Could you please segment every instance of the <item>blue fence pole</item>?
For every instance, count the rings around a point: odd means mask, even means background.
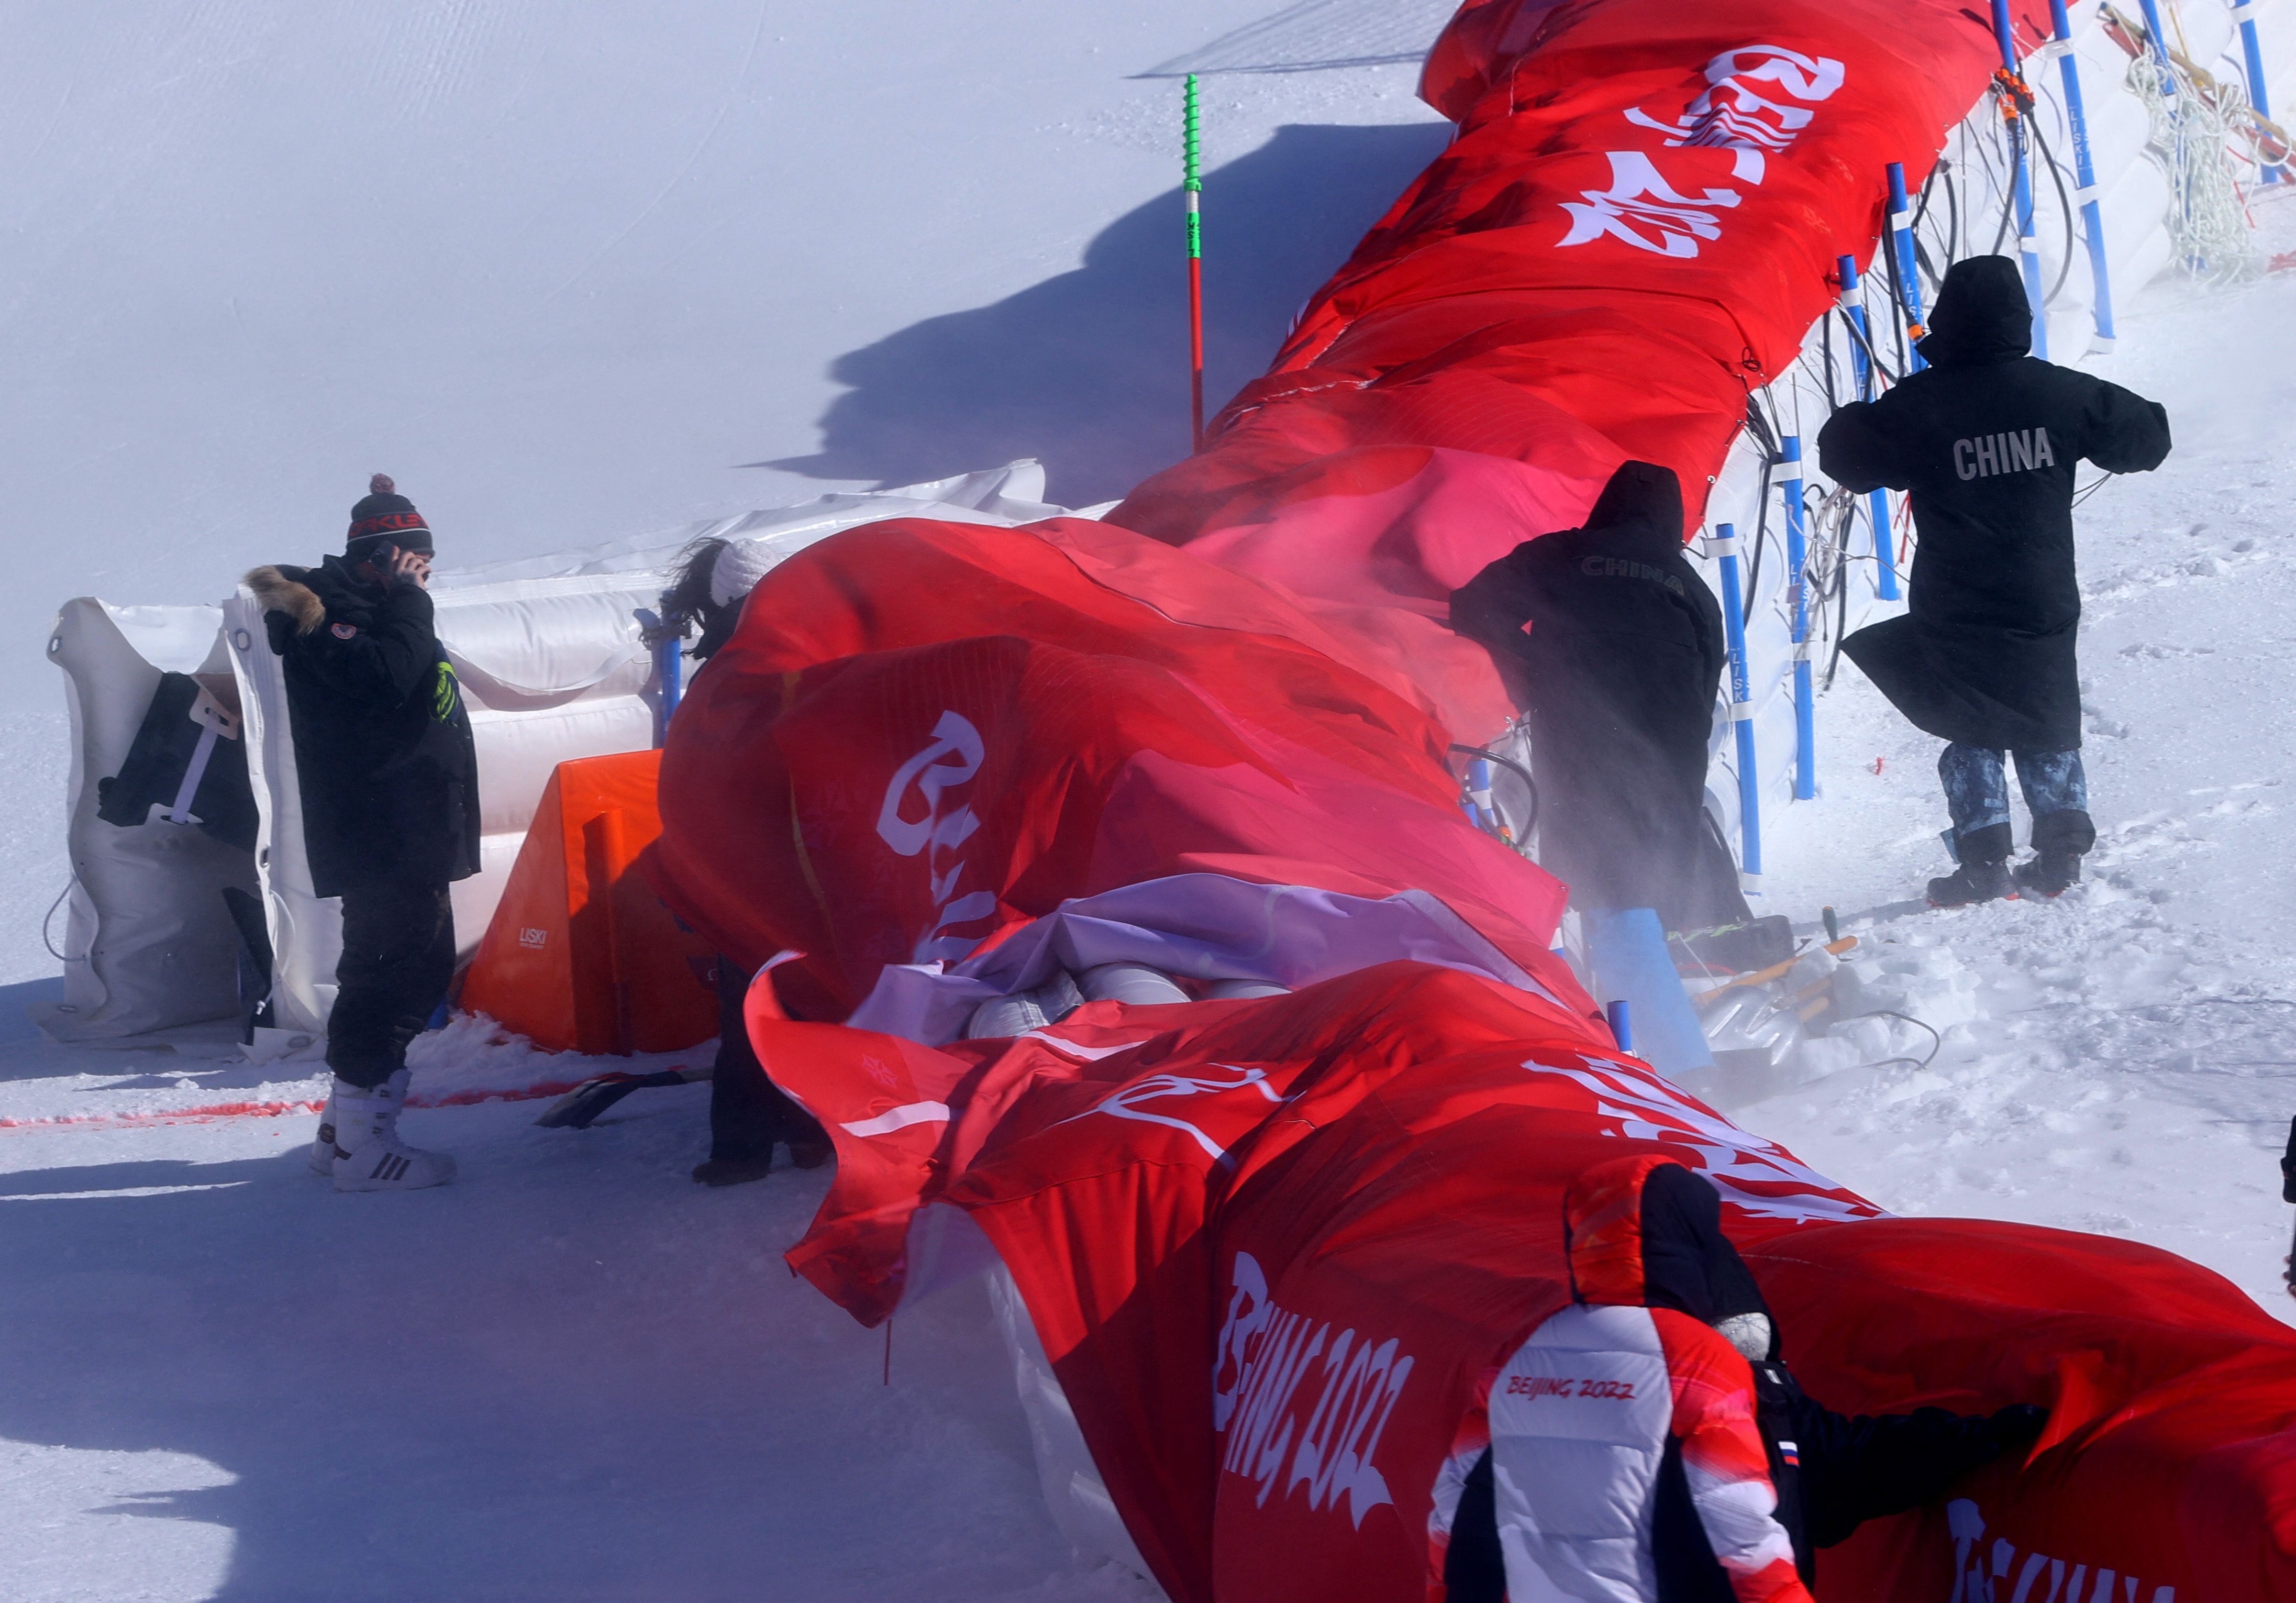
[[[2231,12],[2239,24],[2243,46],[2251,105],[2259,118],[2268,119],[2271,116],[2267,88],[2256,21],[2257,0],[2236,0]],[[2276,163],[2262,165],[2262,182],[2270,184],[2285,181],[2284,169]],[[2054,0],[2061,7],[2062,0]]]
[[[2113,349],[2115,335],[2109,270],[2096,180],[2076,56],[2073,49],[2065,0],[2052,0],[2053,50],[2057,54],[2076,166],[2077,194],[2092,272],[2094,333],[2091,349],[2101,353]]]
[[[2156,0],[2140,0],[2141,9],[2151,42],[2163,64],[2170,64],[2170,58]]]
[[[1915,345],[1926,333],[1917,253],[1913,229],[1911,203],[1902,163],[1891,162],[1886,168],[1889,195],[1889,225],[1898,277],[1900,306],[1908,325],[1908,370],[1920,371],[1927,366]]]
[[[1857,335],[1852,341],[1853,374],[1859,400],[1871,400],[1874,394],[1874,370],[1868,349],[1871,339],[1870,326],[1863,303],[1861,281],[1854,258],[1844,254],[1837,259],[1837,269],[1841,285],[1841,306]],[[1868,496],[1869,516],[1872,524],[1874,553],[1877,565],[1876,595],[1882,600],[1895,601],[1900,596],[1892,545],[1887,490],[1876,489]]]
[[[1798,435],[1787,435],[1782,442],[1783,482],[1790,583],[1793,683],[1797,733],[1797,752],[1794,795],[1798,801],[1816,798],[1813,674],[1808,637],[1808,607],[1805,578],[1807,550],[1801,442]]]
[[[1735,732],[1742,832],[1742,879],[1748,892],[1758,892],[1761,867],[1759,795],[1750,677],[1748,668],[1738,547],[1733,524],[1718,523],[1714,544],[1720,561],[1723,600],[1729,661],[1732,717]]]
[[[2012,103],[2008,118],[2013,144],[2013,185],[2020,234],[2020,253],[2033,321],[2033,354],[2045,360],[2048,356],[2046,323],[2038,240],[2036,229],[2029,140],[2026,136],[2021,111]],[[2008,0],[1993,0],[1992,9],[1995,31],[2004,69],[2013,78],[2020,73]]]

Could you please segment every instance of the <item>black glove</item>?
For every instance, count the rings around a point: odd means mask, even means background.
[[[2036,1405],[2013,1405],[1993,1413],[1985,1420],[1985,1435],[1995,1447],[1997,1456],[2026,1449],[2042,1434],[2050,1417],[2050,1410]]]

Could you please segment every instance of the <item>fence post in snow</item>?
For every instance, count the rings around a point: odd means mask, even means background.
[[[1871,400],[1874,393],[1874,366],[1870,352],[1871,330],[1862,301],[1861,282],[1854,258],[1844,254],[1837,259],[1837,270],[1841,286],[1840,305],[1855,334],[1852,343],[1853,374],[1859,400]],[[1876,594],[1882,600],[1897,600],[1899,593],[1892,545],[1887,490],[1876,489],[1867,497],[1877,570]]]
[[[2096,182],[2076,56],[2071,41],[2065,0],[2051,0],[2054,37],[2046,51],[2058,56],[2066,110],[2075,159],[2077,186],[2075,199],[2079,205],[2092,271],[2094,333],[2090,349],[2108,353],[2113,349],[2115,335],[2108,262],[2100,209],[2100,191]]]
[[[1730,678],[1730,707],[1735,735],[1742,829],[1742,884],[1748,892],[1758,892],[1761,865],[1756,755],[1737,542],[1733,524],[1718,523],[1713,546],[1720,562]]]
[[[1185,215],[1189,334],[1190,342],[1192,450],[1201,451],[1204,444],[1203,397],[1204,358],[1202,314],[1201,202],[1200,121],[1198,79],[1193,73],[1185,78],[1183,122],[1184,202]]]
[[[2020,254],[2033,322],[2033,355],[2046,360],[2048,357],[2046,322],[2038,234],[2036,229],[2030,148],[2020,108],[2013,98],[2005,103],[2005,117],[2012,134],[2014,198],[2020,233]],[[1993,22],[2005,74],[2022,86],[2008,0],[1992,0]]]
[[[1901,309],[1908,325],[1908,371],[1920,371],[1927,366],[1915,346],[1926,332],[1916,250],[1913,231],[1911,203],[1901,163],[1890,162],[1886,169],[1889,194],[1889,225],[1898,286]],[[1797,442],[1794,459],[1800,459]]]
[[[1797,734],[1797,749],[1794,796],[1798,800],[1815,799],[1814,686],[1808,640],[1808,609],[1806,581],[1807,545],[1801,443],[1799,435],[1787,435],[1782,441],[1783,478],[1790,584],[1793,684]]]
[[[2231,13],[2239,25],[2244,54],[2251,106],[2259,119],[2269,119],[2271,116],[2267,82],[2255,16],[2258,0],[2235,0]],[[2266,184],[2280,183],[2285,179],[2284,169],[2275,164],[2261,164],[2261,179]],[[2054,0],[2061,7],[2062,0]]]

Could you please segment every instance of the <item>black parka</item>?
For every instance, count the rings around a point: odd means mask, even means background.
[[[474,742],[459,685],[435,634],[431,597],[420,587],[406,583],[384,590],[351,573],[340,556],[328,556],[318,568],[266,567],[250,572],[246,582],[264,606],[271,649],[282,658],[302,808],[305,845],[316,893],[330,897],[386,881],[439,884],[470,876],[479,867],[480,818]]]
[[[1998,255],[1964,259],[1949,268],[1921,353],[1932,366],[1906,378],[1875,401],[1841,407],[1818,435],[1823,472],[1853,491],[1909,489],[1919,542],[1911,573],[1906,614],[1852,634],[1842,647],[1913,724],[1941,738],[1997,749],[2045,752],[2077,749],[2082,736],[2075,644],[2079,611],[2071,510],[2076,465],[2085,459],[2113,473],[2152,470],[2171,448],[2163,407],[2094,376],[2030,357],[2031,317],[2016,264]]]
[[[1696,930],[1744,917],[1733,864],[1710,862],[1702,810],[1717,695],[1728,654],[1718,602],[1683,552],[1684,511],[1678,481],[1669,468],[1628,461],[1609,481],[1584,527],[1538,536],[1488,566],[1451,596],[1452,626],[1517,668],[1529,716],[1539,800],[1539,862],[1571,885],[1574,904],[1592,909],[1653,907],[1669,929]]]

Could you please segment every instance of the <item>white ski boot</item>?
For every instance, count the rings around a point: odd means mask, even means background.
[[[410,1148],[398,1139],[397,1126],[410,1077],[403,1067],[383,1084],[370,1089],[352,1086],[338,1078],[334,1082],[335,1147],[332,1167],[336,1190],[345,1192],[419,1188],[445,1183],[454,1179],[457,1168],[452,1156]]]
[[[336,1148],[336,1097],[332,1087],[340,1081],[331,1081],[329,1095],[320,1114],[320,1120],[316,1133],[308,1150],[308,1163],[314,1172],[324,1177],[332,1176]]]

